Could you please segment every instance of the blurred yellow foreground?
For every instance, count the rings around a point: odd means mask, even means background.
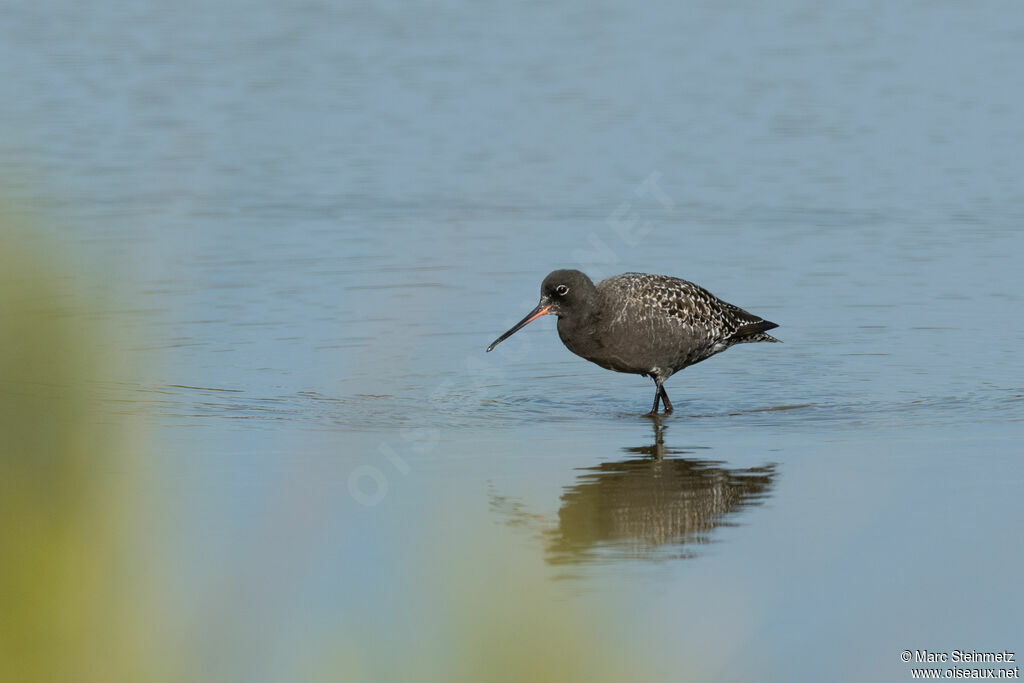
[[[89,307],[75,296],[81,282],[41,240],[29,237],[28,228],[0,207],[0,479],[0,682],[88,682],[177,680],[169,663],[154,656],[162,638],[141,537],[146,513],[129,466],[130,437],[127,429],[111,414],[98,415],[96,389],[104,374],[99,359],[103,336],[89,320]]]

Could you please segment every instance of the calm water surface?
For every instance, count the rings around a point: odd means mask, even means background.
[[[622,615],[604,631],[619,643],[645,642],[657,654],[649,664],[662,680],[697,670],[702,680],[839,680],[909,679],[900,650],[1024,650],[1019,570],[1024,563],[1023,361],[1024,151],[1024,13],[1017,3],[880,5],[842,13],[799,2],[631,6],[621,3],[467,7],[441,2],[389,8],[220,2],[210,6],[141,4],[126,12],[69,3],[19,4],[0,21],[0,156],[6,196],[23,212],[44,216],[70,254],[110,275],[80,284],[104,302],[93,314],[117,334],[105,401],[150,428],[153,443],[141,456],[158,475],[170,514],[161,534],[182,603],[221,609],[238,636],[221,644],[221,680],[284,680],[304,664],[304,646],[334,627],[366,632],[387,650],[415,641],[438,615],[420,602],[413,577],[430,569],[473,572],[479,533],[537,563],[567,601],[613,600]],[[678,411],[661,421],[644,418],[654,388],[647,379],[603,371],[564,350],[549,319],[541,319],[485,356],[485,346],[536,304],[540,279],[558,266],[584,268],[594,279],[629,270],[677,274],[779,324],[780,345],[744,345],[682,372],[666,385]]]

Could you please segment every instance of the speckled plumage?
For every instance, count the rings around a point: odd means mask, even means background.
[[[765,332],[778,326],[716,297],[705,289],[691,282],[670,276],[628,273],[607,278],[596,285],[582,272],[575,270],[557,270],[548,275],[541,286],[541,303],[526,318],[493,343],[489,350],[530,321],[545,314],[557,314],[559,336],[570,351],[605,368],[621,372],[651,376],[658,385],[652,414],[656,412],[660,398],[667,414],[673,411],[662,384],[673,374],[739,343],[779,341]]]

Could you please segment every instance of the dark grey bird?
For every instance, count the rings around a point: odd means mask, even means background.
[[[490,345],[488,351],[532,321],[548,313],[558,316],[557,328],[561,340],[570,351],[606,369],[651,377],[657,385],[651,416],[657,414],[660,400],[667,415],[674,410],[663,384],[673,374],[739,343],[781,341],[765,333],[777,325],[718,298],[705,289],[691,282],[670,276],[636,273],[626,273],[608,278],[595,285],[587,275],[577,270],[555,270],[542,281],[540,302],[529,314]]]

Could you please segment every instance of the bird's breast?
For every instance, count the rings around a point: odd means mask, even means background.
[[[559,336],[564,344],[571,352],[604,368],[620,372],[640,374],[647,373],[654,366],[650,343],[645,334],[637,335],[635,329],[631,333],[614,325],[602,324],[600,319],[585,325],[563,318],[558,321]]]

